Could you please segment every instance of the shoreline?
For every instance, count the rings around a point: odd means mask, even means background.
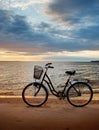
[[[3,103],[10,103],[14,104],[19,103],[26,105],[23,100],[22,97],[23,96],[3,96],[5,95],[1,96],[0,94],[0,104]],[[56,102],[59,103],[63,102],[61,103],[65,102],[63,103],[70,105],[68,101],[67,102],[67,98],[63,100],[64,99],[61,100],[57,97],[50,95],[49,95],[48,99],[45,104],[47,105],[47,104],[52,102],[53,104],[55,102],[56,105]],[[87,105],[92,104],[99,104],[99,93],[95,93],[97,94],[93,94],[93,96],[92,101]],[[71,104],[71,106],[72,106],[72,105]]]
[[[22,98],[22,90],[20,90],[16,93],[15,94],[16,90],[15,92],[11,90],[3,90],[5,91],[1,90],[0,91],[0,98],[20,98],[18,97]],[[93,89],[93,100],[99,100],[99,88],[97,89]],[[48,98],[55,98],[59,100],[59,99],[51,94],[50,96],[50,93]]]

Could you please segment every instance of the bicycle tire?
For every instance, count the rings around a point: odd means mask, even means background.
[[[32,107],[39,107],[43,105],[47,100],[48,98],[48,92],[45,86],[39,83],[35,82],[29,84],[23,89],[22,94],[22,98],[24,102],[28,105]]]
[[[91,87],[88,83],[84,82],[77,82],[75,83],[69,87],[69,89],[67,91],[67,99],[70,104],[76,107],[81,107],[85,106],[91,102],[93,95],[93,91]]]

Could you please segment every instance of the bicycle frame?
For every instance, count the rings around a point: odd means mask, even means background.
[[[56,91],[48,75],[47,74],[47,70],[46,70],[42,79],[41,84],[43,84],[43,82],[47,83],[48,86],[52,94],[58,97],[59,97],[58,92],[59,91]],[[70,83],[70,77],[72,76],[69,76],[68,80],[66,82],[62,91],[60,91],[64,94],[65,91],[67,86],[68,86],[68,83]],[[46,77],[47,79],[48,80],[45,79]],[[65,94],[64,96],[66,96]]]

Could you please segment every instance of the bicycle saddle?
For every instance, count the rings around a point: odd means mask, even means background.
[[[69,75],[75,75],[76,71],[75,70],[73,71],[66,71],[65,73]]]

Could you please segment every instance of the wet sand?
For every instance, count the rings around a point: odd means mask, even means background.
[[[94,100],[88,105],[82,108],[77,108],[70,105],[67,101],[59,100],[56,98],[49,98],[46,104],[41,107],[37,108],[33,108],[29,107],[22,101],[21,97],[8,96],[10,97],[1,96],[0,99],[0,130],[90,130],[99,130],[99,100]],[[95,97],[92,99],[96,99]]]

